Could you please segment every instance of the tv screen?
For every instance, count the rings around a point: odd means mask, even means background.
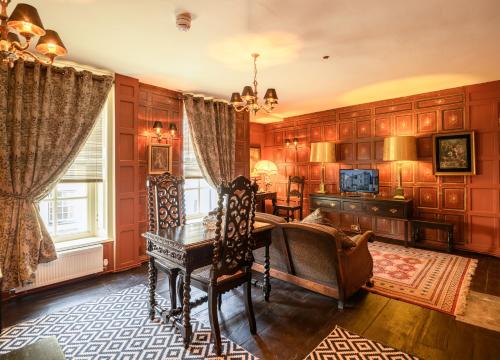
[[[379,191],[379,175],[378,170],[360,170],[356,169],[352,170],[342,169],[340,171],[340,192],[365,193],[372,193],[377,194]]]

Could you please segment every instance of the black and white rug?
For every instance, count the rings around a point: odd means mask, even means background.
[[[211,338],[210,326],[195,319],[191,319],[194,335],[190,349],[184,349],[182,337],[173,325],[150,321],[148,317],[148,289],[144,286],[140,285],[100,299],[45,316],[5,329],[0,338],[0,355],[25,346],[47,336],[55,336],[68,360],[86,359],[115,360],[210,359],[216,359]],[[224,359],[257,359],[253,355],[223,336],[222,341]],[[157,296],[157,301],[164,306],[168,305],[167,299]]]
[[[403,360],[418,360],[418,358],[382,344],[362,337],[337,326],[304,360],[331,360],[335,359],[342,360]]]

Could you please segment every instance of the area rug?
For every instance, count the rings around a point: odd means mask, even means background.
[[[403,360],[407,359],[412,360],[418,360],[418,358],[390,347],[384,345],[378,342],[367,339],[342,328],[337,327],[303,360],[331,360],[335,359],[342,360],[358,360],[356,359],[371,360]]]
[[[377,242],[369,243],[369,249],[374,261],[374,286],[368,290],[375,293],[425,307],[452,315],[461,314],[465,308],[466,300],[471,280],[477,265],[477,260],[449,254],[413,248],[406,248],[402,246]]]
[[[95,301],[79,305],[5,329],[0,338],[0,355],[30,344],[42,338],[55,336],[65,355],[68,360],[89,359],[143,360],[148,359],[218,359],[213,350],[210,327],[202,322],[192,319],[194,335],[192,343],[188,350],[184,349],[182,337],[171,324],[150,321],[148,317],[148,291],[145,286],[139,285]],[[223,336],[222,342],[223,359],[256,359],[253,355]],[[168,304],[167,300],[157,296],[157,301],[164,306]]]

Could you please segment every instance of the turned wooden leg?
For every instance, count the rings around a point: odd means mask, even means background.
[[[183,304],[182,312],[184,332],[184,345],[186,349],[189,347],[191,339],[192,332],[192,328],[190,322],[190,273],[186,271],[184,274],[183,285],[183,300],[182,304]]]
[[[368,281],[367,279],[366,286],[371,288],[372,287],[374,286],[374,281],[371,279],[369,279]]]
[[[269,301],[270,293],[271,293],[270,274],[270,263],[269,248],[269,244],[266,244],[265,249],[264,273],[264,284],[263,288],[264,296],[265,301]]]
[[[251,292],[251,277],[249,274],[247,282],[244,286],[245,308],[246,313],[249,323],[250,330],[251,334],[256,334],[257,330],[256,329],[256,322],[253,307]]]
[[[209,286],[208,299],[209,317],[215,349],[217,356],[221,356],[221,338],[219,324],[218,320],[217,303],[218,295],[212,286]]]
[[[177,284],[178,269],[172,269],[169,273],[169,280],[170,300],[170,307],[172,310],[176,308],[177,308],[177,292],[176,288]]]
[[[179,276],[177,279],[176,284],[177,282],[177,288],[176,293],[178,302],[180,307],[182,308],[183,302],[183,287],[184,285],[183,276]]]
[[[149,287],[149,318],[154,321],[155,315],[155,308],[156,306],[155,293],[157,281],[157,269],[155,265],[155,260],[152,256],[151,258],[150,256],[149,261],[148,277],[149,283],[148,281]]]

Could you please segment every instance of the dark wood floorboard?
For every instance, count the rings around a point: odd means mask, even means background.
[[[500,333],[459,322],[451,316],[414,305],[361,291],[351,298],[344,311],[339,312],[334,300],[273,278],[271,300],[267,304],[263,299],[260,289],[252,287],[252,295],[256,316],[258,336],[251,336],[245,314],[241,288],[224,294],[220,321],[222,334],[262,359],[302,359],[338,325],[358,334],[426,359],[498,359],[500,352]],[[77,304],[90,301],[138,284],[146,284],[147,267],[142,267],[118,274],[109,274],[14,299],[3,304],[4,325],[9,326],[40,316],[52,313]],[[479,261],[477,271],[470,286],[472,290],[500,296],[500,259],[476,255]],[[207,303],[193,309],[193,316],[208,323]],[[160,272],[158,292],[161,296],[168,297],[168,287],[164,277]],[[200,291],[194,290],[194,297],[203,295]]]

